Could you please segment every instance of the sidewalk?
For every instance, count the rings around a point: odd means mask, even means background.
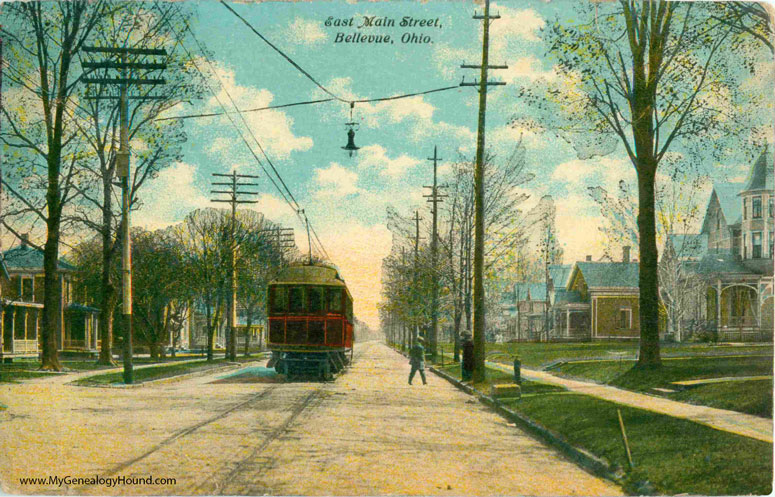
[[[766,442],[773,443],[773,424],[772,420],[738,412],[680,402],[655,396],[639,393],[599,384],[560,377],[548,372],[522,368],[521,372],[522,378],[562,386],[569,390],[616,403],[693,421],[716,429]],[[501,364],[487,361],[487,366],[512,374],[514,368]]]

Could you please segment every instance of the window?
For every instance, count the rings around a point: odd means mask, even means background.
[[[757,196],[752,198],[752,219],[758,219],[762,217],[762,200],[761,196]]]
[[[762,257],[762,232],[752,232],[752,258],[757,259]]]
[[[324,309],[324,304],[323,289],[316,287],[308,287],[307,290],[308,306],[308,310],[310,314],[321,314]]]
[[[720,221],[721,215],[720,217],[720,212],[717,212],[716,215],[716,229],[717,231],[720,230]]]
[[[289,313],[304,313],[304,287],[290,287],[289,294]]]
[[[631,322],[632,314],[632,310],[629,308],[623,308],[619,310],[619,319],[618,321],[620,329],[630,329],[632,326]]]
[[[775,240],[773,237],[773,231],[769,231],[769,258],[773,258],[774,251],[775,245]]]
[[[743,259],[747,259],[747,237],[745,233],[743,235]]]
[[[287,305],[288,301],[287,288],[285,287],[272,287],[271,292],[270,298],[271,302],[271,313],[283,313],[287,312]]]
[[[22,277],[21,280],[21,293],[20,291],[21,300],[27,302],[33,302],[33,279],[30,277]]]
[[[744,220],[747,219],[747,198],[744,198],[743,201],[743,218]]]
[[[768,201],[768,205],[769,217],[771,218],[775,217],[775,203],[773,197],[770,197]]]
[[[327,291],[328,309],[328,313],[342,313],[342,291],[339,289],[330,289]]]

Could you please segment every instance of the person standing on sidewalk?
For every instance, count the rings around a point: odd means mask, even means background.
[[[425,386],[427,383],[424,368],[424,360],[425,350],[422,344],[423,339],[419,336],[415,344],[410,351],[410,359],[411,371],[408,380],[408,384],[411,385],[416,372],[419,372]]]
[[[467,331],[463,335],[463,343],[462,348],[463,356],[461,366],[461,376],[463,381],[471,381],[474,364],[474,346],[471,333]]]

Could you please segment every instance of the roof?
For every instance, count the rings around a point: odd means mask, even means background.
[[[519,301],[533,300],[546,301],[546,284],[542,282],[540,283],[516,283],[514,286],[514,291],[516,300]]]
[[[764,151],[760,154],[759,158],[755,161],[750,170],[744,186],[740,193],[749,191],[762,190],[771,190],[775,189],[775,182],[773,179],[774,172],[773,167],[774,167],[773,154],[769,147],[765,147]]]
[[[567,283],[568,278],[570,274],[572,266],[570,265],[554,264],[549,264],[549,272],[554,288],[558,288],[565,287]]]
[[[287,267],[281,270],[275,279],[270,282],[270,284],[298,284],[319,285],[343,287],[347,290],[348,296],[352,299],[344,281],[340,276],[338,270],[333,265],[319,264],[311,265],[295,265]]]
[[[705,232],[701,234],[674,234],[668,236],[668,240],[671,244],[678,258],[682,260],[700,260],[707,252],[708,236]]]
[[[635,262],[585,262],[577,262],[576,266],[583,276],[588,288],[639,288],[639,263]]]
[[[713,185],[713,192],[715,193],[727,224],[730,225],[739,223],[742,218],[742,203],[737,195],[742,191],[743,183],[720,183]]]
[[[750,273],[752,272],[740,262],[734,254],[720,252],[722,253],[708,253],[697,263],[690,265],[691,270],[699,274],[732,273],[737,273],[741,274]]]
[[[23,244],[7,251],[3,252],[3,259],[8,270],[32,269],[43,270],[44,266],[44,252],[28,245]],[[58,269],[72,271],[77,268],[62,259],[58,259]]]
[[[555,305],[559,304],[568,303],[578,303],[582,302],[581,294],[577,291],[569,291],[563,288],[558,288],[555,292]]]

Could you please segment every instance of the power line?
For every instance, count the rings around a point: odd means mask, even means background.
[[[257,108],[241,110],[240,112],[255,112],[267,110],[291,107],[296,106],[329,102],[335,100],[332,98],[326,98],[328,99],[323,99],[299,102],[284,104],[274,105]],[[224,114],[227,112],[215,112],[211,113],[206,113],[158,118],[154,121],[161,121],[177,119],[184,119],[219,116]]]
[[[180,45],[186,52],[191,59],[195,68],[203,79],[207,88],[213,95],[221,108],[253,156],[256,161],[289,206],[296,213],[297,217],[306,224],[308,221],[305,214],[303,218],[298,212],[302,209],[270,159],[254,134],[231,96],[224,86],[213,67],[203,48],[188,24],[186,22],[185,27],[191,35],[198,47],[203,57],[219,80],[221,86],[237,112],[240,116],[248,132],[256,143],[275,174],[282,185],[285,191],[281,188],[266,168],[263,163],[255,153],[245,137],[232,117],[207,81],[206,77],[194,60],[189,50],[183,43],[180,37],[178,41]],[[330,259],[330,257],[324,247],[311,224],[310,225],[311,231],[315,234],[315,238],[322,252]]]
[[[221,0],[221,4],[231,12],[268,45],[311,81],[319,88],[334,99],[346,103],[365,103],[401,99],[458,88],[462,85],[457,85],[440,88],[419,92],[387,97],[359,99],[348,99],[337,95],[324,86],[289,56],[270,41],[243,17],[233,9],[225,2]]]

